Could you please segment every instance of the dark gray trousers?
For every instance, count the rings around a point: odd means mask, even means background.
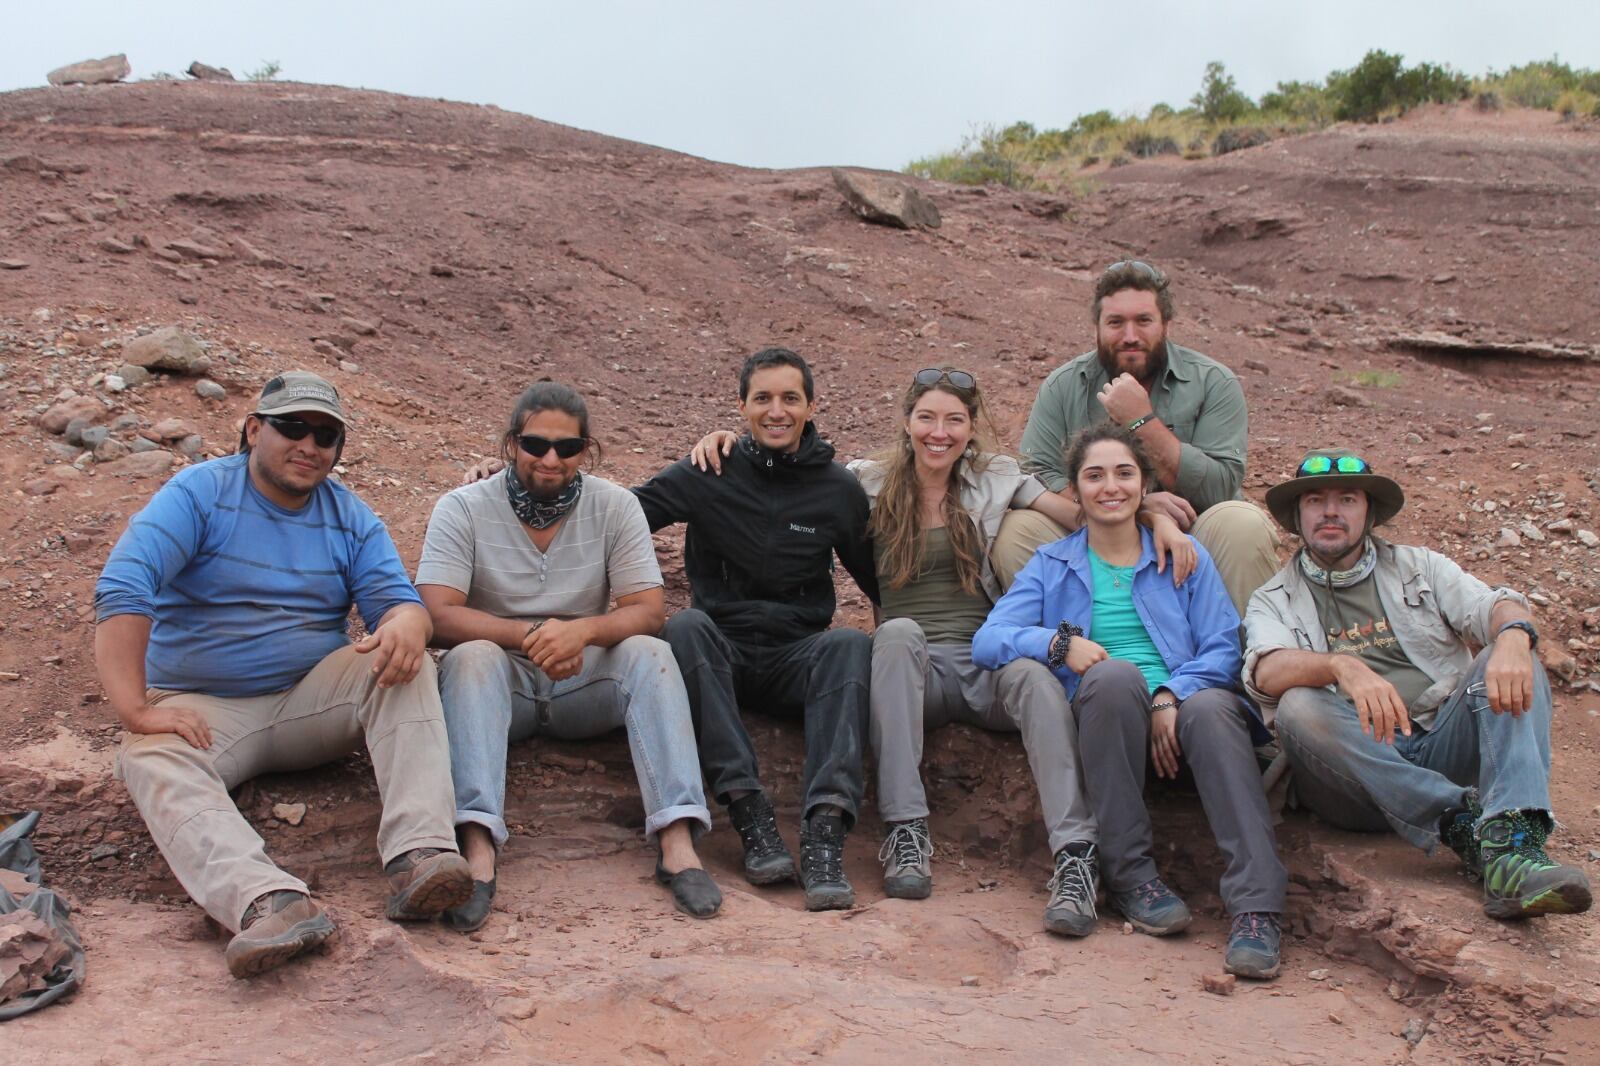
[[[1226,862],[1220,892],[1230,914],[1283,911],[1287,874],[1276,852],[1274,831],[1250,737],[1248,709],[1239,695],[1226,689],[1205,689],[1182,701],[1177,718],[1177,736],[1182,758],[1191,769],[1206,817]],[[1159,875],[1153,856],[1152,822],[1143,795],[1150,742],[1150,690],[1141,672],[1130,662],[1112,659],[1092,666],[1082,677],[1071,706],[1078,722],[1079,748],[1088,796],[1099,826],[1101,871],[1104,882],[1113,891],[1128,891]]]

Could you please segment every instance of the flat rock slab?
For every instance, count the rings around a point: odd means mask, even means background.
[[[175,326],[168,326],[129,341],[124,347],[124,356],[128,363],[149,369],[160,369],[183,373],[199,374],[209,367],[209,360],[201,343],[191,335]]]
[[[125,54],[117,54],[102,59],[81,61],[55,69],[46,76],[49,84],[59,86],[75,84],[96,84],[120,82],[131,74],[131,67]]]
[[[895,179],[832,168],[830,172],[835,184],[853,211],[867,221],[904,228],[938,228],[943,220],[933,202],[909,184]]]

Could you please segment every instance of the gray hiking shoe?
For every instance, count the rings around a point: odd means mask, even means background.
[[[1179,932],[1190,924],[1191,913],[1181,899],[1174,894],[1158,876],[1128,891],[1109,892],[1108,901],[1135,929],[1153,936],[1164,936]]]
[[[1065,935],[1081,937],[1093,933],[1097,919],[1096,900],[1098,892],[1098,859],[1095,844],[1086,842],[1072,842],[1062,847],[1055,857],[1055,871],[1046,886],[1051,895],[1044,914],[1044,926],[1047,931]]]
[[[890,823],[890,829],[880,850],[879,861],[885,865],[884,886],[886,895],[893,898],[910,899],[924,899],[930,896],[932,887],[931,860],[933,849],[926,819],[918,818],[906,822]]]

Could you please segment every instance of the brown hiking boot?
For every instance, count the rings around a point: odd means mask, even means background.
[[[443,911],[465,904],[473,894],[473,881],[469,864],[456,852],[433,848],[418,848],[407,852],[388,863],[384,869],[394,893],[388,902],[386,913],[391,920],[431,920]]]
[[[241,920],[241,931],[230,940],[225,952],[225,960],[232,977],[243,978],[258,975],[323,942],[333,931],[334,925],[324,911],[304,893],[288,890],[265,893],[250,904]]]

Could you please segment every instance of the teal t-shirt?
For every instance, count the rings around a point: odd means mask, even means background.
[[[1101,645],[1111,657],[1133,663],[1144,676],[1152,694],[1169,680],[1170,672],[1134,607],[1132,596],[1132,584],[1135,567],[1118,567],[1108,564],[1091,549],[1089,553],[1093,583],[1093,613],[1088,638]]]

